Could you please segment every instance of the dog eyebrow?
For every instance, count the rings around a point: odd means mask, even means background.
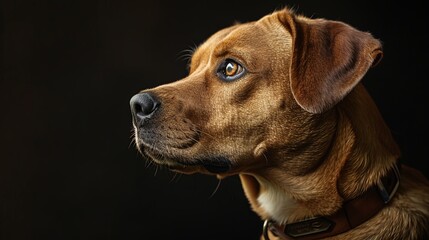
[[[232,58],[234,58],[242,63],[247,66],[252,62],[252,55],[244,51],[241,51],[237,49],[225,46],[221,46],[220,48],[216,47],[213,51],[212,56],[216,58],[224,58],[228,56]]]
[[[231,51],[231,49],[225,49],[225,47],[221,48],[215,48],[213,51],[213,56],[219,58],[226,57],[224,56],[230,55],[234,55],[235,57],[234,51]]]
[[[215,58],[232,58],[237,61],[241,63],[245,67],[247,72],[252,73],[259,73],[263,71],[262,65],[258,64],[259,56],[255,55],[252,51],[253,50],[247,51],[243,51],[239,49],[235,48],[228,48],[224,47],[223,49],[221,48],[215,48],[212,53],[212,57]]]

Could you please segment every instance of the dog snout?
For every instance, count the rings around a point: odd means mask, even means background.
[[[148,92],[143,92],[145,93],[140,93],[133,96],[130,101],[130,105],[133,118],[133,119],[136,124],[140,124],[146,120],[152,117],[155,112],[157,111],[161,104],[160,102],[152,93]]]

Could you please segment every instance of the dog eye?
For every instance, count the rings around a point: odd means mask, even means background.
[[[222,80],[227,81],[232,81],[237,79],[243,75],[245,71],[245,70],[240,64],[233,60],[229,59],[228,59],[223,62],[222,62],[217,71],[218,75]]]

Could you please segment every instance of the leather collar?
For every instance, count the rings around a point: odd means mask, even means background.
[[[393,167],[384,177],[379,180],[377,184],[371,187],[359,196],[344,203],[342,208],[335,213],[329,216],[322,216],[291,223],[284,225],[280,225],[269,219],[264,222],[263,233],[265,240],[269,240],[268,230],[275,236],[283,240],[292,240],[296,239],[303,240],[314,240],[337,235],[348,231],[356,227],[365,222],[374,216],[391,201],[399,186],[400,176],[398,164]]]

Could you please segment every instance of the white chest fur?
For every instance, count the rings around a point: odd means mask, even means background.
[[[257,199],[259,204],[270,217],[278,223],[282,224],[286,223],[288,219],[291,215],[298,207],[296,201],[289,196],[282,189],[275,185],[270,183],[264,179],[258,178],[256,178],[261,185],[262,192]]]

